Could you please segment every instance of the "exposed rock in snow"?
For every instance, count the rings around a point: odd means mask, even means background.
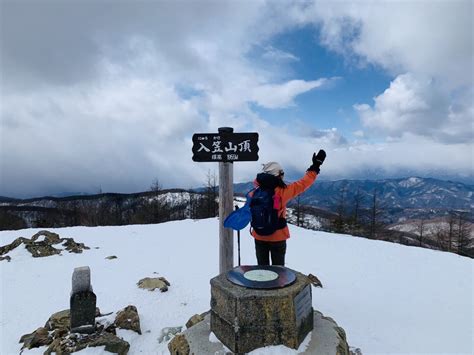
[[[134,331],[141,335],[140,320],[138,314],[137,308],[133,305],[129,305],[122,310],[118,312],[115,320],[115,324],[117,328],[126,329]]]
[[[139,330],[139,320],[135,306],[128,306],[127,308],[118,313],[117,320],[120,314],[128,320],[132,319],[132,322],[117,322],[109,326],[105,326],[98,321],[96,331],[91,334],[86,334],[70,333],[70,310],[65,310],[54,313],[48,320],[44,327],[40,327],[32,333],[23,335],[20,339],[20,343],[24,343],[22,349],[30,349],[45,346],[49,346],[43,354],[67,354],[79,351],[87,347],[97,347],[104,346],[106,351],[122,355],[126,355],[130,347],[129,343],[115,335],[115,328],[122,328],[137,331],[136,324]],[[96,317],[101,316],[100,310],[96,307]],[[128,324],[132,324],[131,328],[123,328]]]
[[[7,254],[22,244],[24,244],[27,251],[34,257],[43,257],[61,254],[62,249],[52,247],[62,242],[66,250],[72,253],[81,253],[85,249],[91,249],[84,244],[75,242],[73,238],[60,238],[58,234],[47,231],[41,231],[33,235],[31,239],[20,237],[16,239],[11,243],[4,246],[0,247],[0,256]],[[7,256],[0,259],[10,261],[11,257]]]
[[[168,286],[170,286],[170,283],[163,277],[155,278],[151,278],[147,277],[147,278],[142,279],[137,283],[138,287],[144,289],[148,289],[149,291],[153,291],[158,288],[161,292],[165,292],[168,291]]]

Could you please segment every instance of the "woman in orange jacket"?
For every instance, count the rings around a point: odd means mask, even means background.
[[[278,221],[274,223],[276,230],[270,234],[266,235],[259,235],[253,226],[251,233],[255,240],[255,246],[258,265],[270,265],[270,256],[271,254],[272,265],[285,265],[286,241],[290,236],[289,230],[286,221],[286,206],[289,200],[290,200],[307,190],[315,181],[320,171],[320,166],[324,162],[326,155],[325,150],[320,150],[317,155],[314,153],[312,159],[312,165],[308,168],[304,177],[297,181],[287,185],[283,181],[284,172],[279,163],[271,162],[263,165],[262,173],[258,174],[254,183],[258,189],[270,191],[274,190],[273,201],[273,209],[277,211]],[[255,197],[256,192],[252,193]]]

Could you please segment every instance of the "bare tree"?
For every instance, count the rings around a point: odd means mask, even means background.
[[[419,245],[421,248],[423,239],[425,228],[425,220],[422,216],[418,222],[417,224],[417,228]]]
[[[207,217],[215,217],[218,213],[218,205],[216,201],[218,196],[218,191],[217,178],[215,172],[211,173],[209,169],[206,178],[205,197],[205,201],[207,213]]]
[[[153,192],[160,192],[162,190],[162,186],[158,178],[154,178],[156,179],[153,179],[152,184],[150,186],[149,190]]]
[[[341,188],[337,201],[336,210],[337,216],[335,220],[334,221],[334,227],[337,233],[338,232],[344,232],[345,229],[346,213],[347,206],[346,205],[347,186],[345,183]]]
[[[300,197],[300,195],[298,195],[296,199],[295,211],[296,217],[296,225],[298,226],[302,226],[302,219],[303,221],[302,214],[302,207]]]
[[[457,233],[458,254],[459,254],[463,255],[465,250],[465,249],[469,243],[470,233],[470,225],[467,218],[467,212],[463,212],[461,211],[457,213],[456,235]]]
[[[448,220],[448,225],[447,238],[448,246],[447,244],[448,251],[453,251],[453,244],[455,233],[455,231],[456,215],[454,211],[450,211],[449,213]]]
[[[377,233],[382,226],[381,219],[383,212],[383,207],[382,207],[377,195],[377,189],[374,189],[370,211],[369,233],[369,237],[372,239],[376,239],[377,237]]]
[[[359,230],[360,229],[361,221],[361,216],[362,206],[364,202],[364,196],[361,191],[359,186],[356,192],[352,199],[353,205],[352,210],[352,214],[350,218],[351,232],[355,232]]]

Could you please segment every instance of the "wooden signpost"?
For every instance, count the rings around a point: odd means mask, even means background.
[[[218,129],[218,133],[197,133],[193,135],[193,161],[200,162],[219,162],[219,272],[223,273],[233,268],[233,229],[225,228],[223,224],[225,219],[233,210],[233,162],[240,161],[258,161],[258,133],[233,133],[233,128],[229,127],[222,127]]]

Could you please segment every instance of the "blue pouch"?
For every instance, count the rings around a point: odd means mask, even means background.
[[[233,229],[234,230],[240,230],[246,227],[250,223],[251,219],[250,202],[252,198],[249,196],[250,192],[255,190],[251,190],[246,197],[246,202],[244,206],[232,212],[224,221],[224,227]]]

